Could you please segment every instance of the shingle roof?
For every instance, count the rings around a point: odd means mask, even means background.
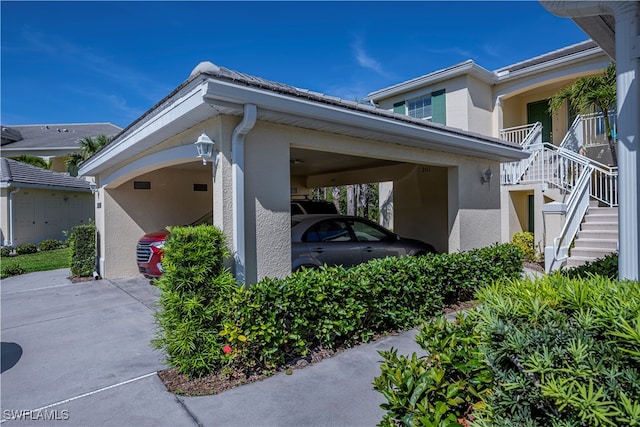
[[[4,149],[51,148],[67,148],[73,151],[79,147],[78,141],[85,137],[96,137],[100,135],[113,136],[120,132],[122,128],[110,123],[89,123],[85,124],[54,124],[2,126],[2,148]]]
[[[79,178],[70,176],[66,174],[43,169],[14,160],[2,157],[0,157],[0,185],[16,187],[25,186],[35,188],[51,189],[51,188],[72,190],[77,191],[90,191],[89,181]]]

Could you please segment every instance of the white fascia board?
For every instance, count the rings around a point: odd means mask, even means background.
[[[191,88],[183,95],[171,102],[167,101],[163,106],[149,112],[149,118],[142,118],[140,123],[135,125],[128,131],[81,165],[78,174],[84,176],[94,176],[112,167],[129,158],[146,150],[162,141],[154,139],[153,135],[202,106],[209,108],[204,102],[202,96],[202,82],[197,82],[196,86]],[[216,115],[211,109],[211,116]]]
[[[219,101],[240,104],[257,104],[260,117],[260,109],[266,109],[288,115],[314,119],[324,122],[335,123],[355,129],[360,128],[365,129],[367,134],[374,131],[386,136],[385,140],[397,138],[396,143],[403,139],[411,139],[413,146],[447,152],[485,157],[498,158],[502,161],[513,161],[528,158],[528,153],[524,153],[520,147],[511,147],[492,142],[485,137],[480,136],[476,137],[463,131],[457,132],[445,128],[421,126],[363,112],[348,110],[342,107],[326,104],[312,100],[303,99],[262,89],[238,85],[230,82],[215,80],[209,80],[204,91],[204,98],[213,104]]]
[[[439,82],[448,80],[466,74],[471,75],[488,84],[494,84],[497,80],[497,76],[493,73],[476,64],[475,62],[469,60],[445,69],[428,74],[391,87],[370,93],[364,100],[376,102],[378,100],[388,98],[402,93],[409,92],[421,87],[429,85],[433,85]]]
[[[594,48],[565,57],[554,59],[556,60],[547,61],[519,70],[513,72],[509,72],[505,74],[499,73],[498,83],[500,83],[514,79],[521,78],[527,75],[550,71],[558,67],[570,65],[576,63],[576,64],[590,57],[603,56],[607,56],[600,47],[594,47]],[[509,71],[506,69],[501,69],[501,71]]]

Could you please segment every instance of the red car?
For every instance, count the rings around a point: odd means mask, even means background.
[[[169,233],[166,229],[146,234],[138,241],[136,253],[137,263],[139,271],[147,278],[151,279],[160,277],[163,273],[161,262],[163,254],[163,248]],[[212,224],[212,212],[209,213],[188,225]]]

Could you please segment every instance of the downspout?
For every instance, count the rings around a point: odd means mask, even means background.
[[[14,233],[14,195],[20,191],[20,188],[16,188],[16,189],[10,192],[9,195],[9,238],[8,242],[8,246],[13,246],[15,238]]]
[[[245,195],[244,174],[244,143],[245,137],[253,128],[255,124],[257,116],[257,107],[253,104],[244,104],[244,118],[234,130],[232,136],[232,179],[233,221],[233,241],[234,259],[236,279],[241,284],[245,283],[246,278],[245,267],[245,212],[244,199]]]

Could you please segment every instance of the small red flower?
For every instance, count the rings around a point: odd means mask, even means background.
[[[222,349],[225,354],[230,354],[232,352],[232,348],[230,346],[226,345]]]

